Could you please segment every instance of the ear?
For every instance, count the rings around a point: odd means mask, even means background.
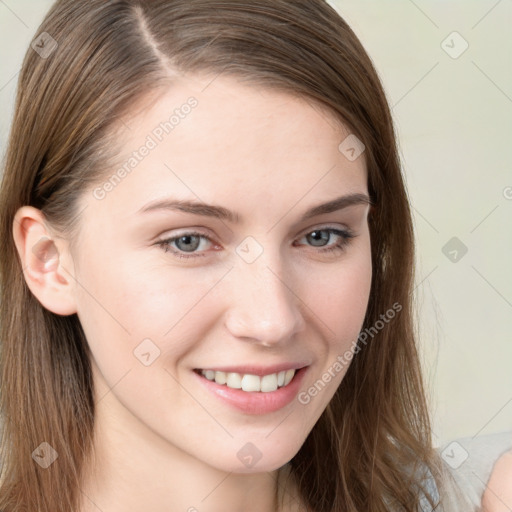
[[[13,224],[13,237],[21,262],[26,283],[33,294],[44,307],[50,311],[59,315],[70,315],[77,312],[76,303],[74,294],[75,286],[73,263],[65,240],[52,234],[41,211],[31,206],[23,206],[16,213]]]

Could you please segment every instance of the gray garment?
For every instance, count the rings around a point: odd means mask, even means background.
[[[453,496],[457,494],[456,487],[458,487],[463,497],[467,501],[466,508],[457,508],[456,503],[451,503],[448,508],[442,509],[448,512],[453,512],[479,511],[483,494],[495,463],[500,456],[512,449],[512,431],[468,438],[460,438],[446,444],[438,450],[446,464],[447,473],[452,477],[456,484],[449,493]],[[427,508],[426,512],[431,512]]]

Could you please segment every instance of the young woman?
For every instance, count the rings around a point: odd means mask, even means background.
[[[375,69],[356,36],[332,7],[322,0],[58,0],[46,16],[23,62],[0,196],[0,235],[4,245],[1,263],[1,390],[2,424],[0,507],[4,512],[25,511],[271,511],[358,512],[459,510],[433,445],[412,320],[413,231],[390,112]]]

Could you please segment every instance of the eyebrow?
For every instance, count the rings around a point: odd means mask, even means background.
[[[138,213],[144,213],[162,210],[177,211],[224,220],[238,225],[242,220],[240,215],[221,206],[193,201],[168,198],[151,202],[142,207]],[[302,222],[312,217],[337,211],[353,205],[368,204],[373,204],[368,195],[361,193],[354,193],[347,195],[341,196],[330,201],[311,207],[305,212],[300,220]]]

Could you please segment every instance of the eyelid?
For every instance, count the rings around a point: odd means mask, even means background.
[[[314,231],[325,230],[329,229],[349,232],[353,231],[346,225],[332,225],[328,223],[326,224],[315,224],[301,231],[300,237],[304,236]]]

